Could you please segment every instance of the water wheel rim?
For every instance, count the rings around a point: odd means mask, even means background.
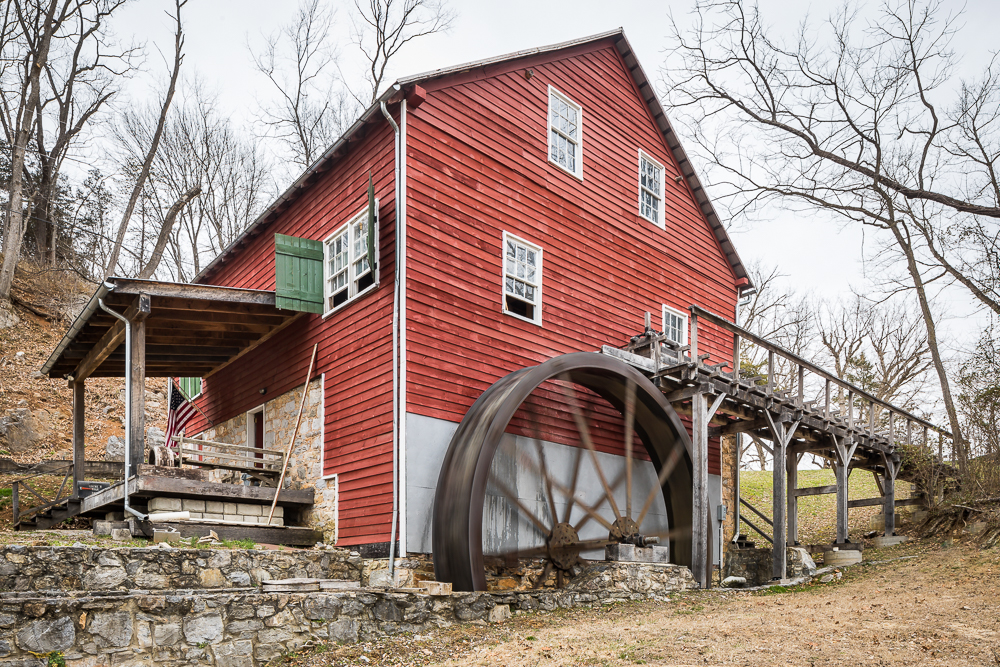
[[[670,525],[691,525],[693,479],[690,438],[680,419],[658,388],[641,373],[619,360],[597,353],[581,352],[558,356],[539,365],[514,372],[502,378],[484,392],[466,414],[452,438],[443,462],[435,494],[432,539],[436,579],[451,582],[456,590],[487,590],[482,543],[482,520],[485,495],[493,459],[514,413],[535,390],[546,381],[562,378],[592,391],[619,411],[623,408],[625,387],[631,382],[635,387],[635,430],[658,472],[669,457],[679,455],[679,461],[662,485],[665,509]],[[689,534],[671,539],[671,561],[683,565],[691,565],[691,538]]]

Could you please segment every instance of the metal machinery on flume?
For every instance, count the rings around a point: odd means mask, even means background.
[[[668,537],[671,562],[690,566],[692,557],[692,476],[691,443],[687,432],[661,390],[642,373],[619,360],[594,352],[569,353],[503,377],[482,394],[465,416],[452,439],[439,476],[433,511],[433,552],[436,579],[453,583],[456,590],[486,590],[485,557],[497,555],[506,559],[539,558],[546,562],[538,586],[555,571],[558,584],[584,553],[616,543],[646,546]],[[533,534],[530,546],[516,544],[484,555],[484,507],[488,493],[501,499],[530,525]],[[495,462],[504,445],[504,436],[512,425],[534,442],[517,456],[516,464],[536,475],[545,491],[540,502],[528,503],[496,471]],[[625,455],[624,470],[611,480],[602,468],[585,402],[600,401],[620,417],[618,427]],[[574,424],[579,444],[569,470],[553,470],[543,450],[543,427],[561,418]],[[656,483],[633,503],[635,463],[633,438],[638,437],[656,472]],[[584,458],[590,460],[600,484],[597,502],[582,499],[578,492]],[[668,529],[642,530],[652,508],[659,503],[664,509]],[[592,520],[607,530],[607,538],[581,539],[580,530]],[[625,484],[625,506],[620,508],[614,494]]]

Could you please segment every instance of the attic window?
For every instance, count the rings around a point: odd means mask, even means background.
[[[664,171],[663,166],[641,151],[639,151],[639,208],[641,216],[661,227],[665,227],[663,216]]]
[[[577,104],[551,87],[549,87],[549,160],[578,178],[582,178],[582,108]]]
[[[542,249],[505,232],[503,236],[504,258],[504,274],[503,309],[505,313],[536,324],[541,325],[542,285]]]
[[[369,264],[368,251],[368,210],[364,209],[349,222],[338,229],[324,241],[324,288],[325,314],[331,313],[356,297],[366,292],[377,284],[376,273]],[[378,227],[376,219],[374,230],[377,244]]]

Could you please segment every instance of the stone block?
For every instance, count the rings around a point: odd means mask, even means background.
[[[282,518],[275,516],[268,523],[268,517],[266,516],[259,517],[259,522],[261,525],[280,526],[284,526],[284,521]]]
[[[261,516],[261,506],[247,503],[237,503],[237,510],[238,514],[248,516]]]
[[[204,513],[200,512],[189,512],[189,517],[191,520],[202,519]]]
[[[150,499],[148,505],[149,512],[165,512],[182,511],[182,500],[178,498],[165,498],[160,497]]]
[[[221,521],[225,520],[224,518],[224,514],[220,513],[215,513],[207,512],[202,515],[203,520]],[[221,506],[221,503],[218,504]],[[208,505],[208,503],[205,504]]]
[[[283,518],[284,516],[284,508],[280,506],[275,506],[273,516]],[[270,511],[269,506],[263,510],[261,515],[266,517]]]
[[[131,532],[128,528],[113,528],[111,531],[111,538],[116,541],[130,541],[132,537]]]
[[[504,604],[502,605],[497,605],[490,610],[489,617],[489,623],[501,623],[511,618],[510,605]]]
[[[54,619],[42,619],[28,624],[17,633],[17,645],[22,648],[35,653],[49,653],[55,651],[65,651],[73,646],[76,640],[76,633],[72,618],[67,616]]]
[[[244,523],[248,523],[257,524],[262,518],[266,520],[266,517],[254,516],[249,516],[241,514],[238,520]]]
[[[242,517],[237,514],[230,514],[228,513],[223,515],[224,517],[223,521],[232,522],[238,522],[242,521]]]
[[[154,543],[169,542],[175,542],[181,539],[180,533],[177,531],[154,530],[153,541]]]
[[[209,644],[214,642],[221,638],[223,633],[223,623],[221,615],[217,613],[212,613],[201,616],[186,617],[183,622],[183,631],[184,637],[189,644]]]
[[[201,513],[205,512],[206,504],[204,500],[188,499],[182,499],[182,510]]]
[[[181,629],[179,625],[174,623],[162,623],[154,626],[153,633],[153,641],[158,646],[172,646],[178,643],[181,639]]]
[[[105,521],[125,521],[124,512],[107,512],[105,515]]]
[[[906,542],[909,538],[905,536],[897,536],[878,536],[874,538],[874,546],[877,548],[881,548],[893,546]]]
[[[205,506],[204,511],[207,513],[218,514],[220,515],[225,513],[224,508],[225,503],[216,501],[205,501]]]
[[[423,588],[428,595],[450,595],[452,592],[452,583],[433,581],[418,581],[418,587]]]
[[[636,548],[633,544],[625,544],[616,543],[605,546],[605,556],[607,561],[635,562],[636,556],[635,554]]]
[[[841,567],[856,564],[862,562],[862,552],[857,550],[838,550],[824,551],[824,565],[828,567]]]
[[[133,634],[133,625],[131,615],[126,611],[120,612],[94,612],[88,628],[90,633],[101,637],[105,640],[105,645],[118,648],[128,646],[131,642]]]

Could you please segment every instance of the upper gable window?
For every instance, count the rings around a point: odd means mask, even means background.
[[[542,248],[504,232],[503,236],[504,258],[504,312],[522,319],[541,325],[542,285]]]
[[[577,104],[551,87],[549,89],[549,160],[582,180],[582,108]]]
[[[681,346],[687,345],[688,316],[683,313],[663,304],[663,331],[669,340]]]
[[[368,212],[366,208],[346,224],[339,228],[324,241],[324,285],[325,313],[329,314],[354,298],[366,292],[377,285],[375,273],[369,263],[368,252]],[[378,223],[377,218],[374,225],[376,244],[378,235]]]
[[[640,150],[639,155],[639,210],[642,217],[662,227],[666,226],[663,218],[664,167]]]

